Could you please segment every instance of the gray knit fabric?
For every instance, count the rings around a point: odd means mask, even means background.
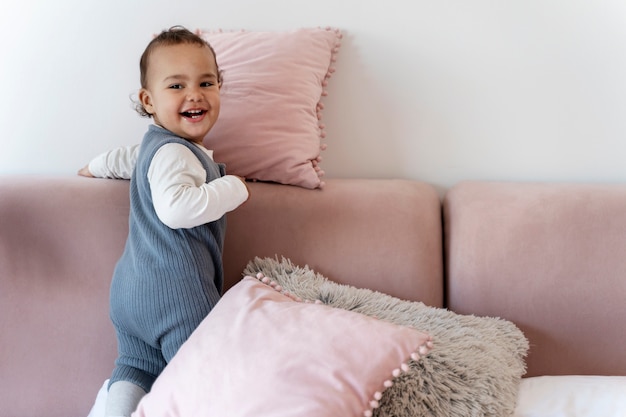
[[[138,160],[130,183],[130,205],[129,234],[123,254],[116,266],[111,286],[110,299],[111,317],[117,333],[119,353],[109,386],[119,380],[129,381],[149,391],[153,382],[188,337],[219,300],[223,282],[222,252],[225,227],[225,215],[220,220],[189,229],[171,229],[160,221],[154,209],[147,173],[152,159],[158,149],[165,144],[175,142],[187,146],[201,162],[207,173],[206,182],[224,175],[224,167],[214,162],[198,147],[166,130],[156,126],[151,125],[142,142]]]

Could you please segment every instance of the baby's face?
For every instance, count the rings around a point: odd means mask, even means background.
[[[195,142],[200,143],[216,122],[220,111],[220,87],[218,83],[218,73],[214,57],[209,47],[193,44],[179,44],[181,45],[162,46],[155,49],[149,58],[147,73],[147,87],[140,91],[139,97],[146,110],[153,115],[155,123],[181,137]]]

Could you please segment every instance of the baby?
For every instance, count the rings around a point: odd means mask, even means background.
[[[202,141],[218,119],[222,78],[213,49],[200,37],[181,27],[174,27],[161,33],[150,42],[140,60],[141,86],[137,108],[140,114],[153,118],[154,124],[150,125],[137,153],[130,157],[119,152],[113,154],[133,164],[130,186],[130,206],[129,233],[124,251],[115,268],[110,291],[110,313],[118,338],[118,355],[110,381],[105,415],[110,416],[129,416],[166,365],[220,298],[223,280],[222,252],[225,228],[225,214],[248,200],[248,190],[242,178],[225,174],[223,166],[213,161],[211,151],[203,148]],[[87,166],[80,174],[91,176]]]

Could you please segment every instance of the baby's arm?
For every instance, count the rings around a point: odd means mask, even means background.
[[[172,143],[161,147],[152,159],[148,173],[155,210],[160,220],[170,228],[190,228],[216,220],[241,205],[248,197],[248,190],[243,179],[233,175],[226,175],[206,183],[206,172],[201,164],[192,151],[183,145]]]
[[[130,179],[133,170],[136,163],[140,145],[134,145],[132,146],[118,147],[103,153],[97,156],[89,162],[90,163],[78,171],[79,175],[87,177],[123,179]]]

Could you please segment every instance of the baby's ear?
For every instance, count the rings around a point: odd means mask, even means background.
[[[148,90],[144,88],[143,88],[139,90],[138,97],[140,102],[148,114],[153,114],[153,109],[152,100],[150,94]]]

